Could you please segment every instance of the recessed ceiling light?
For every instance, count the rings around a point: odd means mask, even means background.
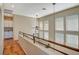
[[[46,8],[42,8],[42,10],[46,10]]]
[[[57,3],[52,3],[52,5],[55,5]]]

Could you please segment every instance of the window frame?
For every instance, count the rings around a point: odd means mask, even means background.
[[[61,16],[59,17],[64,17],[64,30],[62,31],[63,30],[58,30],[57,31],[55,27],[55,33],[55,34],[58,33],[64,33],[64,44],[62,44],[70,47],[72,46],[66,45],[66,40],[67,40],[66,36],[67,34],[72,35],[78,35],[78,49],[79,47],[79,13],[75,13],[75,14],[71,14],[63,16]],[[66,21],[66,17],[71,15],[75,15],[76,14],[78,17],[78,31],[67,31],[66,28],[66,23],[67,25]],[[57,38],[55,38],[54,43],[56,39]],[[56,16],[55,19],[57,18]],[[56,26],[56,24],[55,25],[56,28]],[[55,22],[56,23],[56,20]],[[56,43],[57,43],[57,42],[56,41]],[[60,43],[59,42],[59,44],[60,44]],[[74,47],[73,46],[73,48],[74,48]]]
[[[41,29],[43,30],[39,29],[39,38],[40,36],[40,31],[43,31],[43,39],[48,40],[49,40],[49,20],[47,19],[48,20],[39,20],[39,27],[40,25],[40,21],[43,23],[43,29]],[[43,22],[48,21],[48,30],[45,30],[44,28],[45,26],[44,25],[45,23]],[[48,32],[48,39],[45,39],[45,32]]]

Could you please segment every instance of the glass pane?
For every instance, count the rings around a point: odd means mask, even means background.
[[[48,41],[48,32],[44,32],[44,39],[47,39]]]
[[[72,16],[67,16],[66,19],[66,30],[69,31],[78,31],[78,15],[70,15]]]
[[[39,26],[41,31],[42,29],[43,31],[43,21],[40,21]]]
[[[60,18],[56,18],[55,23],[55,29],[58,30],[64,30],[64,18],[62,17],[58,17]]]
[[[64,44],[64,34],[62,33],[56,33],[55,36],[55,42],[62,44]]]
[[[35,33],[35,27],[32,27],[32,33]]]
[[[48,30],[48,20],[47,20],[45,21],[44,22],[44,30]]]
[[[32,19],[32,27],[38,26],[38,22],[35,18],[33,21]]]
[[[78,48],[78,35],[73,35],[67,34],[66,37],[66,45],[73,47]]]
[[[43,38],[43,31],[40,31],[39,33],[39,37],[42,38]]]
[[[32,35],[34,33],[35,35],[36,27],[37,25],[38,27],[38,22],[35,18],[33,21],[32,19]]]

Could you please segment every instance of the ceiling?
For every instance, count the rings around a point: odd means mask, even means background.
[[[15,14],[27,16],[32,17],[38,17],[38,18],[52,13],[54,12],[54,8],[53,10],[54,6],[51,4],[53,3],[5,3],[4,6],[5,9],[13,10],[14,15]],[[56,12],[66,9],[79,5],[79,3],[56,3],[55,8],[55,12]],[[46,10],[42,10],[42,8],[46,8]],[[37,15],[39,16],[36,16]]]

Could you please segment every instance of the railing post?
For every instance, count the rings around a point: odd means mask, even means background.
[[[23,32],[23,36],[24,38],[24,34]]]
[[[33,43],[35,43],[35,37],[33,33]]]

